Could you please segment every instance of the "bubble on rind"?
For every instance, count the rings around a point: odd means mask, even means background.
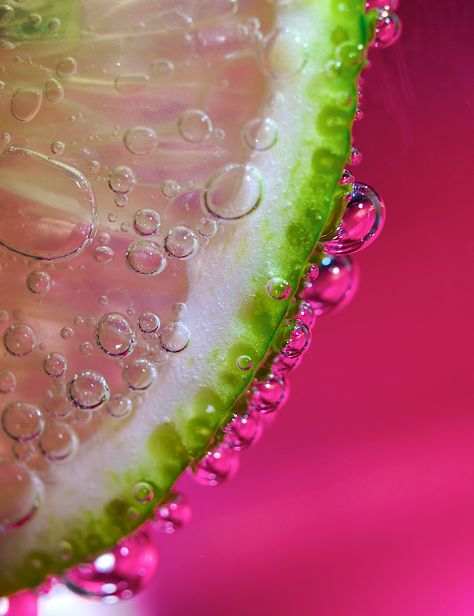
[[[191,473],[196,482],[204,486],[213,487],[223,484],[227,480],[234,476],[238,469],[240,460],[237,451],[224,444],[220,446],[204,455],[197,463],[190,468]]]
[[[14,324],[6,329],[3,339],[6,350],[12,355],[19,357],[30,354],[37,347],[37,337],[35,332],[29,325],[21,323]]]
[[[32,404],[24,402],[12,402],[5,407],[2,413],[1,421],[4,432],[14,440],[22,442],[28,441],[37,438],[43,431],[45,423],[43,416],[39,408]]]
[[[191,520],[191,507],[189,501],[186,496],[180,493],[174,492],[160,506],[155,509],[153,525],[166,534],[173,534],[179,530]]]
[[[110,313],[103,316],[98,322],[95,335],[97,344],[104,353],[112,357],[124,357],[130,354],[135,346],[136,340],[135,333],[127,318],[119,313]]]
[[[256,167],[250,164],[230,163],[218,170],[208,181],[202,196],[202,205],[207,212],[216,218],[224,220],[238,220],[252,213],[261,204],[264,193],[264,184],[262,176]]]
[[[107,402],[110,396],[110,391],[106,380],[100,373],[90,370],[85,370],[76,373],[70,382],[68,388],[68,396],[72,403],[80,409],[91,411],[97,409]]]

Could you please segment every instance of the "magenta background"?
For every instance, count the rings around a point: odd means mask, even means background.
[[[239,475],[223,488],[208,489],[184,483],[194,508],[194,521],[181,534],[161,539],[161,566],[156,582],[135,607],[139,616],[234,616],[268,614],[275,616],[461,616],[474,614],[474,408],[472,396],[472,264],[473,208],[474,90],[472,69],[474,8],[472,0],[400,0],[405,35],[395,48],[373,53],[365,104],[366,118],[357,128],[357,144],[364,153],[364,163],[355,171],[358,179],[374,184],[386,200],[388,215],[386,229],[377,243],[357,259],[362,268],[361,286],[355,300],[341,315],[320,319],[315,329],[313,346],[301,368],[293,374],[291,400],[257,446],[245,454]]]

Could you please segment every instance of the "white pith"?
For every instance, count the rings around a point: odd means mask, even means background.
[[[278,236],[278,230],[285,228],[292,215],[292,201],[298,197],[297,186],[292,194],[285,194],[289,183],[289,173],[298,159],[309,166],[312,152],[317,145],[317,135],[313,128],[318,109],[316,101],[307,101],[306,88],[309,80],[325,68],[319,64],[328,45],[327,18],[328,2],[316,2],[299,8],[297,0],[292,6],[277,8],[276,27],[289,28],[300,33],[312,51],[308,64],[296,78],[285,80],[273,80],[263,75],[272,104],[261,112],[262,117],[272,117],[279,127],[279,143],[271,152],[253,153],[248,161],[260,170],[265,182],[265,196],[258,209],[249,216],[235,223],[227,223],[229,231],[214,238],[186,265],[189,287],[186,321],[191,326],[191,343],[187,349],[159,367],[157,383],[147,393],[144,402],[125,423],[106,422],[101,430],[80,447],[74,459],[54,467],[51,484],[46,485],[38,513],[29,523],[0,537],[0,570],[13,572],[30,551],[37,550],[56,554],[57,544],[67,536],[69,528],[81,526],[85,511],[99,514],[108,502],[133,486],[125,486],[121,478],[130,468],[147,468],[146,442],[151,432],[164,421],[174,421],[176,410],[192,400],[197,390],[206,386],[212,387],[214,375],[208,368],[212,351],[217,348],[225,348],[240,340],[237,313],[252,298],[254,273],[261,271],[270,277],[280,274],[271,267],[272,259],[260,238],[263,221]],[[278,253],[278,240],[271,248]]]

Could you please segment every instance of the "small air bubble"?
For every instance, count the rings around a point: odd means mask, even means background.
[[[153,488],[149,483],[145,482],[138,482],[133,488],[132,494],[134,499],[140,503],[145,504],[151,502],[155,496]]]
[[[255,118],[246,124],[243,130],[242,136],[245,144],[253,150],[260,151],[265,151],[270,149],[278,142],[278,128],[275,122],[269,118]]]
[[[291,292],[291,287],[289,283],[284,279],[279,277],[272,277],[268,282],[266,288],[267,293],[272,299],[281,300],[285,300],[290,296]]]
[[[178,225],[169,231],[165,240],[165,249],[169,256],[181,259],[190,259],[197,253],[199,246],[199,241],[193,230],[184,225]]]
[[[140,240],[131,244],[128,249],[126,255],[127,264],[136,272],[143,275],[158,275],[165,269],[167,262],[165,251],[155,242],[144,240]]]
[[[96,329],[96,341],[101,350],[108,355],[112,357],[123,357],[129,354],[133,350],[136,340],[135,334],[127,318],[119,313],[110,313],[101,318]]]
[[[56,67],[57,74],[61,77],[70,77],[76,74],[78,69],[76,60],[72,57],[66,57],[59,61]]]
[[[204,111],[197,109],[187,109],[180,117],[178,121],[178,129],[181,136],[187,141],[191,143],[200,143],[206,140],[210,135],[213,129],[211,121],[209,117]]]
[[[47,425],[39,441],[39,450],[46,459],[50,461],[63,461],[71,458],[77,450],[78,442],[78,438],[69,425],[62,423],[55,422]]]
[[[160,214],[156,210],[149,208],[145,208],[136,212],[134,219],[134,227],[137,233],[144,236],[152,235],[160,228],[161,222]]]
[[[162,194],[165,198],[171,199],[176,197],[179,195],[181,188],[177,182],[173,180],[164,180],[160,185],[160,190]]]
[[[34,439],[40,435],[44,428],[44,420],[40,410],[34,405],[24,402],[15,402],[6,406],[2,415],[2,425],[5,433],[13,439],[22,442]]]
[[[155,313],[148,311],[141,314],[138,320],[138,324],[141,331],[146,334],[151,334],[155,332],[159,329],[160,325],[160,318]]]
[[[157,147],[157,136],[154,129],[146,127],[137,126],[127,130],[124,136],[124,144],[128,151],[137,156],[145,156],[151,153]]]
[[[67,339],[71,338],[74,334],[74,330],[71,328],[66,326],[61,329],[60,334],[63,339]]]
[[[129,193],[134,189],[137,183],[136,177],[132,169],[126,166],[118,166],[113,170],[109,176],[109,185],[112,190],[117,193]]]
[[[143,358],[137,358],[126,364],[123,369],[123,376],[126,383],[130,389],[137,391],[142,391],[148,389],[156,379],[157,375],[156,368],[147,360]]]
[[[28,275],[27,280],[27,286],[30,291],[35,294],[43,295],[49,292],[51,288],[51,278],[47,272],[37,271],[33,271]]]
[[[107,411],[112,417],[117,418],[124,418],[130,415],[133,407],[130,398],[127,397],[120,394],[118,394],[111,397],[107,405]]]
[[[4,335],[4,344],[7,351],[14,356],[23,356],[32,352],[37,347],[37,338],[33,329],[29,326],[25,324],[14,324],[7,329]]]
[[[241,370],[243,371],[247,371],[251,370],[253,366],[253,362],[250,356],[246,355],[242,355],[237,358],[236,363],[237,367]]]
[[[68,387],[68,396],[75,406],[81,409],[88,410],[93,410],[99,407],[109,399],[110,393],[108,385],[104,377],[100,374],[91,370],[85,370],[75,374]]]
[[[183,351],[188,345],[190,341],[190,331],[188,327],[185,323],[178,321],[173,321],[165,326],[161,331],[160,336],[160,344],[163,350],[170,353],[177,353]]]
[[[95,260],[99,263],[108,263],[112,260],[114,256],[114,252],[111,247],[102,245],[103,246],[98,246],[94,248],[93,255]]]
[[[43,363],[43,368],[47,375],[53,378],[58,378],[62,376],[66,373],[67,367],[67,361],[65,357],[59,353],[54,352],[49,354],[48,354]]]
[[[5,394],[11,393],[15,390],[16,386],[16,378],[13,372],[9,371],[0,372],[0,393]]]

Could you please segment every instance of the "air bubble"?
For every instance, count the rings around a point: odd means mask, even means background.
[[[31,519],[39,507],[40,495],[40,483],[26,467],[20,464],[4,459],[0,459],[0,483],[2,494],[0,501],[0,533],[16,528],[25,524]]]
[[[118,166],[113,170],[109,176],[109,185],[112,190],[117,193],[129,193],[134,189],[137,183],[136,177],[132,169],[126,166]]]
[[[339,184],[342,185],[346,185],[350,184],[354,182],[354,177],[352,173],[349,169],[345,168],[344,167]]]
[[[112,417],[117,418],[124,418],[130,415],[132,411],[133,407],[131,400],[127,397],[121,394],[117,394],[111,397],[107,405],[107,411]]]
[[[44,408],[48,416],[54,418],[61,418],[63,419],[67,417],[72,413],[73,409],[70,401],[65,394],[59,391],[54,391],[50,389],[46,391],[43,401]]]
[[[27,462],[31,460],[35,456],[36,452],[36,447],[32,441],[21,442],[17,442],[13,443],[12,450],[13,455],[15,459],[21,462]],[[1,616],[1,609],[0,611],[0,616]]]
[[[187,141],[193,143],[200,143],[206,140],[210,135],[212,131],[212,123],[208,115],[204,111],[197,109],[187,109],[180,117],[178,121],[178,129],[181,136]]]
[[[116,193],[114,196],[114,201],[116,206],[120,208],[127,206],[129,202],[129,198],[127,194],[125,193]]]
[[[160,77],[167,74],[171,73],[174,69],[174,64],[169,60],[160,58],[153,61],[150,67],[151,72],[154,77]]]
[[[221,446],[212,451],[208,452],[192,469],[192,475],[196,482],[202,485],[212,487],[220,485],[233,476],[237,472],[240,460],[237,452],[233,449],[222,444]]]
[[[161,531],[167,534],[173,534],[179,530],[189,522],[191,518],[191,507],[187,497],[180,493],[172,493],[163,504],[158,507],[155,511],[155,522],[154,526],[158,527]]]
[[[146,504],[151,502],[155,497],[153,486],[147,482],[141,481],[136,484],[133,488],[132,493],[134,499],[138,502],[142,504]]]
[[[363,158],[362,152],[356,147],[354,145],[351,150],[350,159],[350,165],[353,166],[357,166],[362,162]]]
[[[134,227],[137,233],[144,236],[148,236],[157,232],[161,224],[161,219],[160,215],[156,210],[149,208],[145,208],[136,212],[134,219]]]
[[[197,253],[199,246],[199,241],[193,230],[184,225],[178,225],[169,231],[165,240],[165,249],[169,256],[181,259],[190,259]]]
[[[81,409],[89,410],[93,410],[99,407],[109,399],[110,394],[108,385],[104,377],[100,374],[91,370],[85,370],[75,374],[68,387],[68,396],[75,406]]]
[[[55,422],[47,425],[39,441],[39,450],[46,459],[50,461],[62,461],[72,458],[76,451],[78,446],[78,438],[69,425],[62,423]]]
[[[401,22],[397,14],[388,6],[383,7],[378,9],[378,16],[374,46],[378,48],[386,48],[394,44],[399,38],[401,34],[402,28]]]
[[[234,415],[232,420],[223,428],[224,436],[224,443],[229,447],[237,451],[240,451],[255,443],[261,435],[263,430],[263,424],[258,415],[249,413],[242,415]]]
[[[187,325],[179,321],[173,321],[165,326],[161,331],[160,336],[160,344],[163,350],[170,353],[177,353],[183,351],[188,345],[190,341],[190,331]]]
[[[48,101],[54,104],[62,102],[64,98],[64,89],[61,83],[57,79],[52,78],[47,80],[45,84],[45,94]]]
[[[127,130],[124,136],[124,143],[126,148],[133,154],[139,156],[145,156],[150,154],[157,146],[157,137],[156,132],[151,128],[138,126]]]
[[[277,29],[268,35],[264,40],[259,55],[260,63],[263,71],[267,74],[276,79],[281,79],[293,77],[301,71],[307,62],[309,55],[308,46],[303,41],[298,33],[288,29]]]
[[[156,380],[157,376],[156,368],[147,360],[143,358],[137,358],[126,364],[123,369],[123,376],[126,383],[130,389],[137,391],[142,391],[148,389],[153,383]]]
[[[40,410],[35,405],[24,402],[13,402],[5,407],[2,414],[2,425],[5,433],[13,439],[22,442],[31,440],[39,436],[44,428],[44,420]]]
[[[150,241],[140,240],[131,244],[128,249],[126,255],[127,264],[136,272],[143,275],[158,275],[164,270],[167,264],[165,252],[157,243]]]
[[[32,352],[37,345],[37,338],[33,329],[29,326],[25,324],[13,324],[5,331],[4,338],[4,344],[7,351],[14,356],[24,356]]]
[[[123,540],[111,551],[103,554],[90,563],[77,566],[67,572],[64,580],[68,589],[82,597],[99,599],[103,602],[109,604],[115,603],[122,599],[130,599],[141,591],[154,577],[158,564],[158,551],[150,536],[142,530]]]
[[[103,264],[108,263],[112,260],[114,256],[114,252],[111,247],[102,245],[103,246],[98,246],[94,248],[93,255],[94,259],[99,263]]]
[[[294,359],[302,355],[309,346],[311,335],[309,330],[305,323],[298,319],[287,319],[284,323],[280,331],[278,336],[279,352],[284,356],[291,359]]]
[[[282,278],[278,277],[272,277],[268,282],[266,288],[267,293],[270,298],[281,301],[288,299],[291,293],[291,286],[288,281]]]
[[[256,209],[263,199],[263,179],[259,171],[253,165],[232,163],[225,166],[214,175],[207,183],[203,197],[203,205],[212,216],[226,220],[237,220],[249,214]]]
[[[48,30],[52,33],[57,33],[61,29],[62,23],[61,25],[61,20],[58,18],[52,18],[48,23]]]
[[[27,280],[27,286],[30,291],[35,294],[43,295],[49,292],[51,288],[51,278],[47,272],[39,271],[33,271],[28,275]]]
[[[178,182],[171,180],[165,180],[160,184],[160,188],[162,195],[166,198],[171,199],[176,197],[179,195],[181,188]]]
[[[16,386],[16,378],[13,372],[9,371],[0,372],[0,394],[7,394],[11,393],[15,390]]]
[[[200,235],[205,238],[211,238],[215,236],[218,228],[217,221],[211,218],[201,218],[197,226],[197,230]]]
[[[237,358],[236,363],[237,367],[241,370],[243,371],[247,371],[251,370],[253,366],[253,362],[250,356],[246,355],[242,355]]]
[[[141,314],[138,320],[138,324],[141,331],[146,334],[151,334],[157,331],[160,327],[160,318],[154,313],[149,311]]]
[[[67,360],[61,353],[53,352],[47,355],[43,363],[43,368],[47,375],[54,378],[58,378],[63,376],[66,372],[67,368]]]
[[[306,285],[300,296],[310,303],[316,315],[324,315],[340,309],[348,303],[353,296],[357,287],[358,281],[358,271],[352,263],[350,257],[344,256],[324,256],[321,261],[319,268],[320,272],[318,278],[312,283]]]
[[[74,330],[70,327],[66,326],[61,329],[60,334],[63,339],[67,339],[71,338],[74,334]]]
[[[102,317],[99,321],[96,330],[96,341],[100,348],[108,355],[112,357],[124,357],[129,354],[133,350],[136,340],[135,333],[126,317],[118,313],[111,313]]]
[[[14,8],[9,5],[4,4],[0,5],[0,27],[4,27],[11,22],[14,17],[15,17],[15,13]]]
[[[288,395],[287,384],[284,378],[270,373],[265,379],[254,382],[248,393],[248,399],[249,409],[263,414],[272,413],[282,406]]]
[[[32,27],[37,28],[42,24],[43,20],[42,16],[40,14],[36,13],[31,13],[29,17],[29,23],[30,23]]]
[[[334,238],[324,244],[324,252],[331,255],[342,254],[352,254],[368,247],[380,234],[383,228],[385,219],[385,206],[376,191],[366,184],[354,183],[353,190],[351,194],[341,221]]]
[[[55,141],[51,144],[50,148],[52,153],[58,156],[60,156],[65,153],[64,152],[66,147],[63,141]]]
[[[271,118],[255,118],[246,124],[243,130],[242,137],[246,145],[253,150],[260,151],[265,151],[271,149],[277,143],[279,134],[277,125]]]
[[[78,69],[76,60],[72,57],[66,57],[59,61],[56,67],[57,74],[61,77],[70,77],[76,74]]]
[[[11,100],[11,113],[16,119],[22,122],[28,122],[34,119],[38,114],[41,108],[43,100],[43,94],[40,89],[31,87],[18,88],[14,93]]]
[[[129,95],[134,94],[144,89],[147,85],[149,81],[149,77],[144,74],[131,74],[127,75],[121,75],[116,78],[114,83],[116,90],[120,93],[124,95]]]

